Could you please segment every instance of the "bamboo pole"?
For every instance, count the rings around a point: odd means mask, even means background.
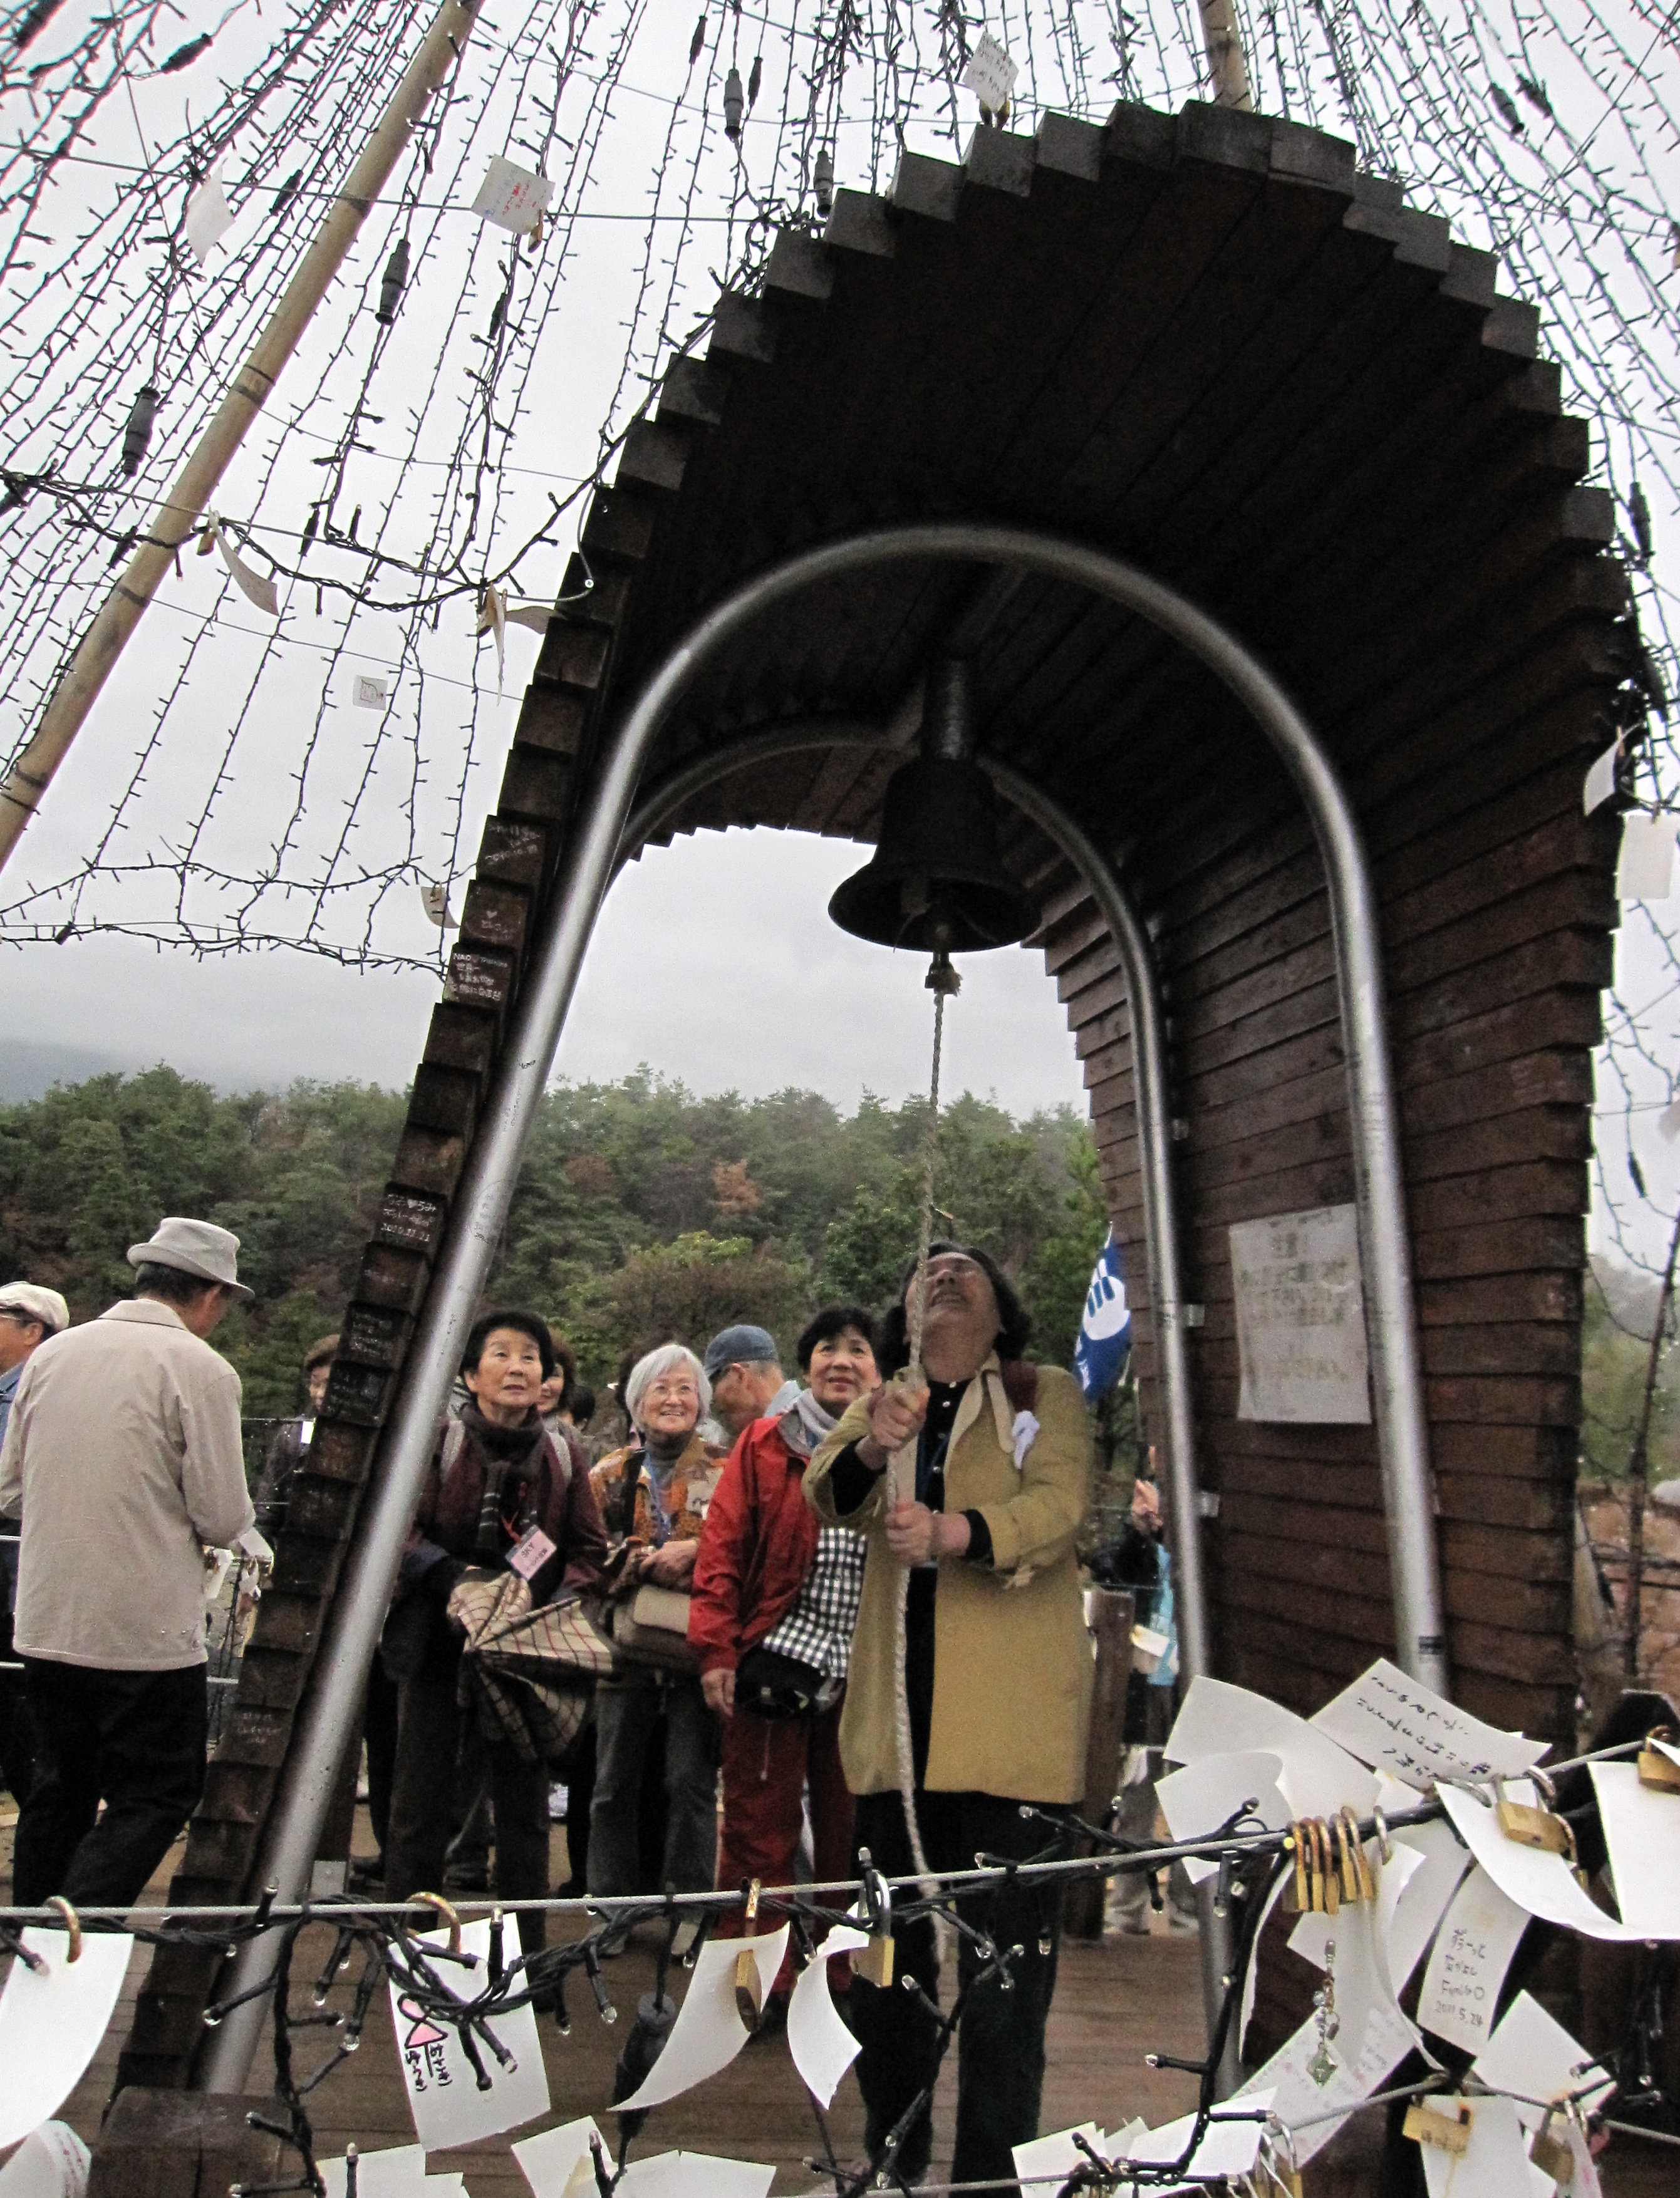
[[[1648,1482],[1648,1439],[1662,1353],[1666,1339],[1669,1312],[1674,1293],[1677,1263],[1680,1259],[1680,1212],[1676,1214],[1650,1344],[1641,1407],[1629,1461],[1628,1573],[1623,1667],[1630,1681],[1638,1679],[1644,1560],[1645,1509]]]
[[[1245,111],[1253,111],[1253,102],[1251,83],[1233,0],[1200,0],[1200,11],[1214,103]]]
[[[176,555],[201,520],[219,482],[348,255],[369,212],[406,147],[413,125],[472,32],[475,0],[444,0],[436,18],[249,356],[234,376],[213,417],[151,519],[147,534],[81,641],[28,744],[0,788],[0,870],[6,863]]]

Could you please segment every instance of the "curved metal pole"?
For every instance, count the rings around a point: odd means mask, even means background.
[[[1164,1014],[1150,940],[1129,893],[1107,858],[1062,807],[1024,775],[993,755],[976,757],[1007,798],[1060,848],[1087,885],[1119,953],[1127,983],[1131,1023],[1146,1253],[1176,1536],[1181,1656],[1187,1677],[1212,1673],[1212,1658],[1200,1536],[1199,1486],[1173,1184]],[[689,800],[726,776],[786,755],[845,747],[898,753],[882,730],[848,719],[793,723],[701,753],[658,782],[638,803],[625,827],[622,849],[636,848],[677,813]]]
[[[1066,811],[1025,775],[992,755],[977,756],[1004,797],[1061,850],[1089,888],[1121,960],[1128,989],[1147,1270],[1171,1498],[1170,1515],[1177,1576],[1179,1647],[1183,1670],[1189,1679],[1212,1672],[1211,1637],[1202,1553],[1197,1468],[1174,1187],[1164,1010],[1151,942],[1129,892],[1111,863]],[[895,753],[883,731],[838,720],[780,726],[698,756],[660,780],[639,802],[625,829],[624,847],[636,847],[679,811],[687,801],[727,776],[788,754],[849,747]],[[1218,2020],[1231,1956],[1228,1918],[1215,1913],[1211,1883],[1198,1888],[1203,1995],[1210,2036]],[[1227,2096],[1241,2083],[1239,2041],[1231,2031],[1220,2090]]]
[[[1282,690],[1233,636],[1170,587],[1107,554],[1029,530],[966,522],[933,522],[875,529],[802,551],[742,583],[703,615],[665,656],[610,741],[569,840],[545,921],[471,1149],[374,1477],[348,1550],[256,1870],[291,1901],[306,1887],[333,1785],[360,1704],[405,1536],[479,1294],[487,1276],[602,896],[611,876],[639,777],[660,731],[700,672],[754,622],[811,587],[882,565],[939,560],[1011,565],[1090,590],[1147,619],[1192,650],[1256,717],[1303,794],[1326,863],[1346,1053],[1368,1323],[1402,1667],[1438,1686],[1445,1681],[1421,1373],[1411,1294],[1398,1138],[1384,1028],[1375,905],[1357,823],[1330,762]],[[259,2032],[259,2002],[215,2032],[199,2079],[206,2088],[240,2089]],[[230,1989],[243,1990],[272,1971],[269,1934],[242,1950]]]

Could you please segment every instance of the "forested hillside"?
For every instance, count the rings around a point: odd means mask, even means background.
[[[610,1378],[624,1350],[672,1334],[698,1342],[732,1317],[760,1321],[788,1347],[810,1308],[828,1294],[881,1300],[915,1243],[924,1105],[867,1100],[848,1118],[813,1092],[697,1099],[678,1084],[642,1075],[614,1085],[557,1085],[546,1097],[517,1191],[491,1294],[531,1305],[566,1330],[596,1382]],[[78,1319],[96,1313],[132,1282],[124,1252],[166,1212],[195,1214],[230,1226],[241,1237],[241,1272],[259,1294],[248,1311],[230,1316],[216,1339],[244,1375],[247,1413],[285,1412],[298,1403],[296,1363],[307,1341],[337,1322],[373,1221],[405,1111],[400,1095],[355,1084],[295,1084],[288,1093],[224,1097],[162,1067],[135,1077],[102,1076],[0,1111],[0,1279],[26,1277],[62,1288]],[[949,1229],[993,1252],[1018,1281],[1037,1317],[1036,1356],[1067,1363],[1092,1262],[1106,1227],[1089,1127],[1067,1109],[1022,1122],[965,1095],[942,1117],[938,1196]]]

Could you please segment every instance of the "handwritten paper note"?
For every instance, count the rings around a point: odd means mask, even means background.
[[[1440,1777],[1472,1781],[1523,1775],[1544,1753],[1548,1744],[1500,1730],[1473,1717],[1384,1658],[1313,1716],[1311,1723],[1361,1760],[1420,1791]]]
[[[491,224],[518,235],[530,234],[555,198],[555,181],[500,156],[494,156],[470,210]]]
[[[1334,2064],[1328,2079],[1321,2083],[1311,2071],[1317,2061],[1317,2025],[1311,2017],[1237,2093],[1234,2102],[1270,2094],[1272,2114],[1293,2133],[1297,2160],[1305,2165],[1332,2139],[1346,2118],[1371,2092],[1376,2091],[1418,2041],[1416,2031],[1402,2017],[1386,2021],[1379,2016],[1369,2026],[1362,2053],[1352,2067]]]
[[[0,2171],[0,2198],[84,2198],[90,2177],[90,2156],[88,2146],[63,2121],[48,2120],[32,2131]]]
[[[983,105],[994,113],[1002,109],[1009,100],[1019,68],[1004,48],[987,32],[982,32],[960,79],[964,87],[974,92]]]
[[[1636,1765],[1630,1763],[1592,1764],[1590,1771],[1608,1852],[1618,1906],[1625,1925],[1641,1937],[1663,1940],[1680,1939],[1680,1796],[1642,1786]]]
[[[821,2107],[828,2108],[838,2085],[860,2050],[860,2044],[834,2008],[828,1982],[828,1958],[860,1951],[869,1944],[867,1933],[836,1926],[824,1940],[823,1949],[794,1981],[786,2019],[788,2043],[796,2070]]]
[[[758,1966],[761,1999],[768,1997],[786,1949],[790,1928],[785,1923],[775,1933],[751,1939],[712,1940],[703,1947],[675,2024],[660,2055],[639,2089],[622,2104],[625,2111],[662,2104],[725,2067],[746,2045],[748,2034],[736,2010],[735,1974],[737,1957],[749,1949]]]
[[[1283,1214],[1230,1225],[1229,1236],[1241,1370],[1239,1418],[1274,1422],[1367,1423],[1370,1421],[1367,1350],[1355,1208],[1346,1205]]]
[[[393,1946],[389,1989],[393,2023],[416,2133],[427,2152],[473,2143],[548,2114],[549,2093],[532,2010],[529,2006],[494,2015],[488,2026],[512,2060],[504,2067],[482,2040],[478,2050],[490,2086],[481,2090],[455,2026],[436,2020],[404,1989],[407,1980],[400,1952]],[[487,1918],[462,1928],[462,1953],[477,1957],[473,1969],[445,1960],[433,1964],[435,1971],[453,1997],[469,2002],[485,1989],[491,1925]],[[448,1933],[443,1930],[418,1939],[421,1948],[447,1946]]]
[[[1357,2066],[1371,2017],[1379,2011],[1386,2018],[1401,2016],[1395,1988],[1391,1978],[1388,1954],[1396,1911],[1410,1879],[1423,1864],[1421,1855],[1396,1844],[1391,1862],[1382,1864],[1375,1841],[1367,1846],[1367,1856],[1377,1875],[1378,1899],[1375,1907],[1344,1904],[1336,1918],[1322,1914],[1303,1915],[1289,1939],[1290,1948],[1323,1969],[1331,1967],[1328,1950],[1334,1944],[1334,1991],[1340,2029],[1328,2048],[1334,2057]]]
[[[134,1941],[129,1934],[85,1933],[78,1960],[69,1961],[67,1935],[61,1929],[29,1925],[20,1933],[20,1942],[45,1965],[39,1973],[16,1958],[0,1997],[0,2145],[14,2144],[54,2115],[84,2073],[107,2030],[123,1984]]]
[[[1417,2009],[1417,2021],[1427,2030],[1445,2041],[1479,2050],[1491,2038],[1499,1992],[1518,1944],[1531,1919],[1527,1911],[1509,1899],[1483,1869],[1474,1868],[1461,1887],[1440,1928],[1425,1968]]]

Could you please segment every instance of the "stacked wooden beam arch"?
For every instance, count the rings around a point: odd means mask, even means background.
[[[1126,555],[1202,602],[1278,672],[1333,750],[1357,799],[1381,898],[1455,1680],[1466,1705],[1500,1724],[1562,1735],[1571,1722],[1570,1574],[1592,1049],[1610,962],[1616,818],[1581,816],[1580,785],[1631,659],[1608,497],[1588,486],[1589,430],[1561,413],[1558,370],[1538,359],[1535,309],[1496,294],[1494,266],[1319,132],[1195,106],[1175,117],[1121,107],[1104,128],[1052,116],[1034,140],[981,131],[960,166],[907,155],[887,198],[840,192],[823,236],[780,238],[759,298],[724,298],[705,356],[677,363],[590,512],[564,591],[585,599],[550,625],[483,845],[381,1215],[344,1324],[345,1342],[174,1898],[201,1904],[247,1896],[258,1836],[573,808],[605,733],[666,647],[724,587],[780,554],[870,521],[947,515],[1031,522]],[[1148,916],[1167,992],[1189,1289],[1208,1309],[1193,1349],[1219,1669],[1310,1710],[1392,1639],[1378,1474],[1369,1430],[1239,1422],[1228,1224],[1352,1196],[1346,1102],[1322,869],[1304,816],[1257,734],[1220,690],[1147,627],[1044,583],[998,594],[975,647],[981,741],[1038,776],[1115,855]],[[972,574],[861,580],[754,637],[690,701],[661,749],[662,767],[789,715],[905,721],[925,659],[972,597]],[[1020,826],[1011,857],[1046,896],[1045,957],[1068,1008],[1135,1297],[1147,1306],[1125,987],[1100,921],[1046,843]],[[675,829],[756,823],[869,839],[889,762],[842,751],[770,764],[694,799]],[[186,2080],[215,1958],[164,1949],[141,2003],[123,2080]]]

